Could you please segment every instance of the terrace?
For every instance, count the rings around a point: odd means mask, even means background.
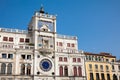
[[[4,32],[15,33],[20,33],[27,34],[29,32],[27,30],[23,30],[15,29],[4,28],[0,28],[0,32]]]
[[[66,39],[70,39],[77,40],[77,37],[76,36],[72,36],[64,35],[57,34],[57,38]]]

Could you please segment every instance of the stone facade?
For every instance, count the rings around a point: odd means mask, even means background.
[[[113,73],[112,64],[114,64],[116,60],[116,57],[112,55],[109,53],[107,53],[103,52],[98,54],[86,52],[84,53],[86,56],[85,64],[86,68],[86,76],[87,80],[117,80],[113,78]]]
[[[25,30],[11,29],[0,28],[0,73],[0,80],[83,80],[87,79],[85,77],[85,56],[83,53],[83,51],[79,51],[78,48],[77,37],[75,36],[71,36],[61,35],[57,34],[56,29],[56,16],[47,14],[46,15],[42,7],[41,10],[35,13],[32,18],[28,26],[28,30],[26,32]]]
[[[112,65],[112,70],[113,80],[120,80],[120,60],[117,61],[113,63],[111,63]]]

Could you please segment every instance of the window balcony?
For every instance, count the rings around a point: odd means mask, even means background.
[[[20,49],[26,49],[27,50],[34,49],[34,46],[26,45],[17,45],[17,46],[12,43],[0,43],[0,48],[3,49],[17,49],[15,48]]]
[[[5,49],[13,49],[14,48],[14,44],[12,43],[0,43],[0,48]]]
[[[64,49],[60,48],[62,49],[58,48],[57,51],[58,52],[62,52],[70,54],[73,53],[81,53],[82,54],[84,52],[80,51],[79,51],[75,49]]]
[[[104,72],[104,70],[102,69],[99,71]]]
[[[99,72],[96,68],[95,71],[95,72]]]
[[[91,72],[94,70],[90,69],[88,70]]]
[[[112,72],[115,72],[115,70],[112,70]]]
[[[51,54],[55,51],[54,50],[49,48],[46,48],[42,47],[44,48],[40,48],[37,50],[41,53],[40,54],[44,55],[49,54]]]
[[[29,50],[34,49],[34,46],[24,45],[19,45],[19,48],[17,49],[24,49]]]
[[[106,70],[106,72],[109,72],[109,70]]]

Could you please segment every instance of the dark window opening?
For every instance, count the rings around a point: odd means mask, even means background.
[[[82,69],[80,65],[78,68],[78,74],[81,78],[82,76]]]
[[[112,58],[112,62],[115,62],[114,58],[113,60]]]
[[[30,75],[31,73],[31,65],[29,63],[27,66],[27,75]]]
[[[13,37],[9,37],[9,41],[12,42],[13,42]]]
[[[81,59],[79,58],[77,58],[77,62],[81,62]]]
[[[62,42],[59,42],[59,46],[63,46]]]
[[[59,61],[62,61],[62,57],[59,57]]]
[[[1,74],[5,74],[6,72],[6,65],[7,64],[3,63],[1,65]]]
[[[120,66],[119,64],[118,69],[120,72]]]
[[[100,68],[103,72],[103,65],[100,65]]]
[[[47,32],[48,30],[49,29],[44,29],[42,30]]]
[[[110,80],[110,74],[107,74],[107,80]]]
[[[68,67],[66,65],[64,68],[64,75],[67,76],[68,76]]]
[[[108,72],[109,68],[109,67],[110,66],[106,65],[106,69]]]
[[[67,47],[70,47],[70,43],[67,43]]]
[[[57,45],[58,47],[58,43],[57,41]]]
[[[76,58],[73,58],[73,62],[76,62]]]
[[[106,62],[109,62],[109,59],[106,59]]]
[[[20,42],[24,42],[24,38],[20,38]]]
[[[2,58],[7,58],[7,54],[3,53],[2,56]]]
[[[95,69],[98,69],[98,65],[95,65]]]
[[[94,80],[93,73],[90,73],[90,80]]]
[[[13,54],[8,54],[8,58],[12,59],[13,58]]]
[[[99,73],[96,73],[96,80],[100,80]]]
[[[64,57],[64,62],[67,62],[67,57]]]
[[[74,76],[77,76],[77,68],[75,67],[73,68],[74,74]]]
[[[73,48],[74,46],[75,48],[75,44],[71,44]]]
[[[8,41],[8,37],[3,37],[3,41]]]
[[[63,76],[63,67],[61,65],[59,68],[59,72],[60,76]]]
[[[10,62],[7,67],[7,74],[12,74],[12,64]]]
[[[105,80],[105,78],[104,73],[101,73],[101,79],[104,80]]]
[[[117,75],[115,74],[113,74],[113,80],[118,80]]]
[[[92,64],[89,64],[89,68],[92,69]]]
[[[21,74],[24,75],[25,75],[25,65],[23,63],[21,66]]]
[[[25,42],[28,43],[29,43],[29,39],[25,39]]]
[[[112,65],[112,70],[115,70],[114,65]]]
[[[24,59],[25,59],[25,55],[21,55],[21,58]]]
[[[27,55],[27,59],[31,59],[31,55]]]

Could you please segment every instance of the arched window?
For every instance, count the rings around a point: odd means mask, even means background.
[[[96,80],[100,80],[100,78],[99,73],[96,73]]]
[[[12,64],[10,62],[7,67],[7,74],[12,74]]]
[[[25,73],[25,64],[22,64],[21,67],[21,74],[24,75]]]
[[[61,65],[59,68],[59,72],[60,76],[63,76],[63,67]]]
[[[31,73],[31,65],[29,63],[27,66],[27,75],[30,75]]]
[[[95,68],[97,71],[98,67],[98,66],[99,65],[95,64]]]
[[[6,65],[7,64],[3,63],[1,65],[1,74],[5,74],[6,70]]]
[[[77,58],[77,62],[81,62],[81,58]]]
[[[82,70],[80,66],[78,68],[78,74],[81,78],[82,74]]]
[[[75,67],[73,68],[74,74],[74,76],[77,76],[77,68]]]
[[[110,66],[106,65],[106,69],[108,72],[109,68],[109,67]]]
[[[103,65],[100,65],[100,68],[102,72],[103,70]]]
[[[64,68],[64,75],[67,76],[68,76],[68,67],[66,65]]]
[[[91,56],[89,56],[89,60],[91,60]]]
[[[105,78],[104,73],[101,73],[101,80],[105,80]]]
[[[107,80],[112,80],[110,78],[110,74],[107,74]]]
[[[91,71],[92,67],[92,64],[89,64],[89,68]]]
[[[115,70],[114,65],[112,65],[112,70]]]
[[[94,78],[93,73],[90,73],[90,80],[94,80]]]
[[[115,74],[113,74],[113,80],[118,80],[117,75]]]

